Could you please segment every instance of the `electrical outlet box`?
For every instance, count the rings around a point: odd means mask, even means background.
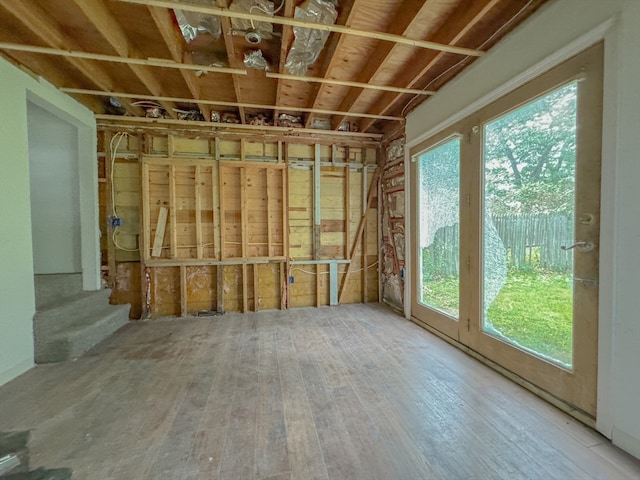
[[[110,224],[111,228],[121,227],[124,224],[123,219],[115,216],[110,216],[109,219]]]
[[[290,276],[289,279],[289,283],[292,284],[294,283],[294,276]]]

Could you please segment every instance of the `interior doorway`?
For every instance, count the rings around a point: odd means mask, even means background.
[[[34,274],[82,273],[81,225],[80,215],[78,131],[76,127],[34,103],[27,102],[30,181],[31,215],[34,267]]]

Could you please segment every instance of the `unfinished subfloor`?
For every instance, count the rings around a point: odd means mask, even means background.
[[[0,430],[31,430],[30,452],[32,467],[73,468],[75,479],[234,479],[307,480],[318,479],[546,479],[639,479],[640,463],[611,445],[606,439],[461,352],[381,306],[369,304],[193,318],[132,322],[76,361],[40,366],[0,388]]]

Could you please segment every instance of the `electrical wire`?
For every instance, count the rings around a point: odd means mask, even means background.
[[[110,163],[111,166],[110,171],[110,177],[111,197],[112,213],[113,217],[120,218],[117,213],[115,198],[114,173],[115,160],[117,156],[117,152],[123,139],[128,137],[130,135],[125,132],[118,132],[111,138],[110,145],[110,156],[111,154]],[[116,226],[113,230],[112,235],[112,240],[116,248],[123,251],[134,252],[139,251],[139,248],[131,249],[123,246],[119,244],[117,238],[120,226]]]
[[[477,50],[481,50],[485,46],[496,36],[513,22],[525,10],[530,6],[533,0],[530,0],[505,23],[477,48]],[[465,56],[457,63],[447,69],[429,82],[422,90],[424,91],[429,89],[429,87],[443,76],[463,63],[468,60],[471,56]],[[416,94],[409,100],[402,110],[401,115],[403,118],[407,109],[417,98],[421,96],[420,94]]]
[[[274,15],[280,11],[283,7],[285,3],[285,0],[282,0],[280,5],[277,9],[272,11],[268,11],[263,8],[259,5],[254,5],[250,7],[249,12],[250,14],[253,9],[257,9],[267,14],[268,15]],[[253,27],[253,22],[252,25]]]
[[[329,272],[315,272],[303,269],[299,267],[295,267],[290,269],[290,273],[293,273],[295,271],[300,271],[307,274],[312,275],[325,275],[331,273]],[[366,269],[369,269],[375,266],[380,262],[377,261],[367,266]],[[365,269],[364,268],[360,268],[360,269],[350,271],[350,273],[356,273],[361,272]],[[340,270],[339,269],[338,274],[342,274],[346,273],[346,270]]]

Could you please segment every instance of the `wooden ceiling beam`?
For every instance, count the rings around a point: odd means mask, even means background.
[[[287,25],[283,25],[282,31],[278,69],[278,73],[284,73],[286,60],[287,55],[294,39],[292,26]],[[295,0],[283,0],[284,4],[282,16],[289,18],[293,17],[295,9]],[[277,79],[275,104],[278,105],[282,102],[283,90],[283,84],[282,79]],[[281,111],[277,110],[274,113],[274,125],[278,120]]]
[[[271,105],[231,102],[201,99],[200,103],[209,106],[215,105],[229,107],[240,107],[259,110],[272,110],[295,111],[324,114],[327,115],[343,115],[347,114],[354,117],[371,118],[394,121],[402,121],[404,117],[398,117],[383,115],[375,115],[364,113],[354,113],[324,109],[316,109],[292,107],[288,107],[280,105]],[[150,95],[90,90],[75,88],[68,88],[62,87],[61,90],[67,93],[79,95],[110,96],[143,100],[160,101],[169,101],[185,103],[195,103],[193,99],[178,97],[158,97]]]
[[[447,22],[433,35],[432,40],[440,42],[457,43],[479,23],[501,0],[475,0],[462,3],[451,15],[452,22]],[[417,52],[408,63],[409,68],[396,77],[395,81],[408,87],[414,87],[444,56],[444,52]],[[383,94],[375,104],[374,110],[369,113],[382,114],[387,112],[402,98],[402,94],[390,93]],[[360,131],[367,131],[376,120],[368,119],[361,122]]]
[[[436,92],[426,90],[416,89],[412,89],[401,87],[378,85],[345,80],[332,79],[321,77],[315,77],[299,76],[288,74],[283,74],[267,72],[265,77],[270,78],[284,79],[292,81],[318,83],[333,85],[348,86],[358,88],[401,93],[405,94],[428,95],[432,95]]]
[[[320,138],[326,137],[337,139],[360,139],[360,141],[370,141],[379,142],[383,139],[383,134],[376,134],[313,129],[270,126],[244,125],[238,124],[180,120],[157,118],[137,117],[110,115],[94,115],[99,126],[109,126],[117,128],[130,128],[142,125],[149,127],[173,125],[183,129],[191,127],[199,128],[204,127],[207,132],[219,132],[234,131],[243,132],[245,136],[247,132],[255,132],[260,135],[276,134],[283,137],[297,137]]]
[[[401,35],[406,35],[418,19],[428,10],[429,0],[407,0],[400,7],[390,25],[390,33]],[[379,73],[386,61],[393,57],[398,45],[380,41],[376,46],[375,52],[365,67],[356,78],[357,81],[362,83],[367,84]],[[365,90],[361,88],[350,89],[337,110],[350,111]],[[349,116],[344,116],[332,119],[332,128],[338,128]]]
[[[237,68],[243,68],[244,64],[239,59],[235,50],[231,31],[232,29],[230,18],[226,17],[220,17],[221,28],[230,67]],[[239,104],[242,103],[242,96],[239,79],[234,75],[232,78],[236,99]],[[238,108],[240,123],[245,124],[246,122],[246,117],[244,107],[240,106]],[[228,0],[216,0],[216,3],[220,9],[228,9]],[[187,10],[181,6],[177,7]]]
[[[149,5],[167,8],[179,8],[184,10],[230,18],[237,18],[307,28],[387,41],[425,49],[447,52],[467,56],[481,56],[486,52],[456,46],[400,36],[382,32],[354,29],[344,25],[330,24],[332,25],[314,23],[280,16],[269,16],[233,11],[223,8],[209,7],[174,1],[162,0],[115,0],[121,2],[142,5]]]
[[[174,61],[181,64],[185,59],[185,40],[175,27],[172,16],[169,10],[157,7],[149,6],[148,10]],[[183,70],[180,70],[181,74],[191,94],[196,101],[199,108],[205,120],[209,121],[211,118],[211,109],[209,105],[199,102],[200,96],[200,89],[195,72]]]
[[[72,0],[80,9],[103,37],[121,57],[144,58],[141,53],[130,40],[120,23],[106,5],[103,0]],[[130,64],[129,67],[142,83],[153,95],[160,96],[164,94],[164,90],[157,78],[146,66],[140,65]],[[176,118],[178,114],[173,110],[177,107],[174,102],[162,102],[160,103],[165,110],[172,118]]]
[[[52,19],[36,0],[3,0],[3,6],[25,25],[29,30],[46,44],[57,49],[64,48],[82,50],[77,41],[66,32],[62,28],[56,21]],[[67,61],[91,82],[100,88],[107,91],[116,89],[114,80],[103,68],[85,59],[76,57],[67,57]],[[132,114],[138,114],[141,110],[125,99],[121,104]]]
[[[343,59],[336,53],[341,51],[347,38],[347,35],[337,34],[331,35],[324,49],[325,53],[323,65],[322,69],[323,75],[326,78],[336,64]],[[357,8],[354,8],[358,0],[353,0],[345,4],[342,2],[339,16],[338,17],[336,23],[348,26],[351,24],[357,12]],[[308,103],[312,108],[316,108],[318,99],[326,88],[327,83],[323,82],[315,89],[312,100]],[[313,121],[314,115],[312,114],[307,116],[306,124],[306,128],[309,128]]]
[[[148,58],[148,59],[133,58],[93,53],[82,51],[70,50],[19,44],[0,42],[0,49],[44,54],[77,59],[94,60],[103,62],[118,63],[133,65],[138,65],[185,70],[209,72],[239,75],[246,75],[246,70],[237,69],[222,67],[213,67],[205,65],[173,62],[173,60]],[[95,73],[95,66],[92,65]]]

